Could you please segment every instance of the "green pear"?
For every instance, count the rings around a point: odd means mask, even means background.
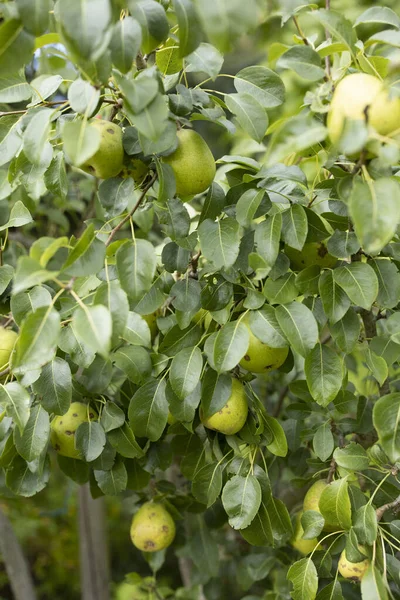
[[[0,371],[5,370],[9,364],[10,358],[14,348],[18,335],[15,331],[0,326]]]
[[[319,542],[318,542],[317,538],[309,539],[302,539],[304,532],[301,522],[301,517],[304,512],[299,512],[296,516],[295,524],[294,533],[293,537],[291,541],[291,545],[302,554],[306,555],[313,551],[317,546]]]
[[[344,549],[340,556],[339,561],[338,568],[339,572],[345,579],[349,579],[355,582],[360,582],[363,577],[368,569],[370,565],[370,561],[367,557],[363,560],[355,563],[351,562],[347,559],[346,552]],[[358,547],[361,553],[365,553],[365,548],[359,544]]]
[[[171,166],[175,176],[176,184],[176,192],[178,196],[184,198],[198,194],[206,190],[211,184],[214,178],[216,171],[215,161],[210,149],[204,140],[197,132],[187,129],[182,129],[177,133],[178,139],[178,147],[173,153],[163,158],[163,162]]]
[[[382,81],[376,77],[365,73],[356,73],[344,77],[339,83],[334,92],[328,116],[327,125],[330,138],[333,143],[337,143],[341,135],[346,119],[365,121],[380,134],[386,136],[399,129],[400,125],[400,98],[396,97],[390,98],[388,89]]]
[[[155,552],[161,550],[170,546],[174,539],[176,530],[174,521],[172,517],[162,504],[153,502],[146,502],[138,511],[133,518],[130,531],[131,539],[135,547],[144,552]]]
[[[284,250],[286,255],[290,260],[291,268],[296,271],[300,271],[310,266],[316,265],[322,268],[331,268],[335,266],[338,259],[330,255],[325,244],[322,242],[310,242],[304,244],[303,249],[300,251],[291,247],[286,245]]]
[[[100,179],[106,179],[117,176],[121,171],[123,167],[124,152],[122,141],[122,129],[116,124],[108,121],[95,118],[91,121],[89,126],[97,129],[101,137],[100,145],[96,153],[80,168],[84,171],[91,174]]]
[[[96,420],[98,416],[96,412],[86,404],[78,402],[72,402],[68,410],[64,415],[55,417],[51,424],[51,433],[50,437],[51,443],[57,453],[63,456],[76,459],[83,459],[80,453],[75,447],[75,434],[77,429],[81,424],[90,420]]]
[[[173,425],[177,423],[178,421],[170,411],[168,413],[167,421],[169,425]]]
[[[324,490],[329,484],[324,480],[318,480],[310,487],[306,494],[304,498],[303,505],[303,512],[310,510],[319,512],[319,502],[321,495]]]
[[[232,378],[232,389],[231,394],[226,403],[218,412],[205,419],[200,409],[200,417],[204,426],[210,429],[217,431],[226,435],[232,435],[241,430],[247,420],[248,410],[248,405],[245,390],[242,383],[239,380]]]
[[[245,319],[243,322],[248,327],[250,339],[248,349],[239,364],[243,368],[254,373],[266,373],[281,366],[285,361],[288,355],[289,349],[288,347],[276,348],[270,347],[255,336]]]

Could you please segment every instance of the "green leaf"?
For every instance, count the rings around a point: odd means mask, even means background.
[[[31,222],[32,218],[29,211],[22,202],[18,200],[12,208],[9,216],[9,220],[5,224],[0,226],[0,231],[3,231],[12,227],[21,227]]]
[[[62,328],[59,341],[59,346],[62,351],[68,354],[71,360],[76,364],[84,368],[88,367],[93,361],[95,357],[95,353],[84,343],[79,340],[74,329],[73,324],[69,325],[69,326]]]
[[[196,11],[194,5],[191,0],[173,0],[173,6],[176,16],[179,28],[178,32],[179,38],[179,53],[182,58],[192,53],[200,44],[202,37]]]
[[[307,237],[308,229],[308,219],[304,208],[299,204],[293,204],[290,208],[282,213],[282,236],[285,242],[290,246],[298,250],[302,250]]]
[[[348,20],[341,14],[332,10],[321,9],[312,12],[312,14],[328,32],[332,35],[334,39],[337,39],[344,44],[351,53],[354,52],[355,43],[357,39],[354,30],[350,21]]]
[[[343,374],[343,367],[342,362],[336,352],[325,345],[317,344],[307,355],[305,361],[304,368],[308,387],[313,398],[321,406],[326,407],[336,397],[342,386]]]
[[[103,268],[106,249],[105,244],[97,238],[93,224],[90,224],[70,251],[66,260],[63,266],[63,271],[70,276],[80,276],[82,277],[96,274]]]
[[[64,150],[72,163],[77,166],[81,166],[93,156],[99,148],[101,139],[101,136],[98,130],[94,127],[88,126],[84,119],[65,123],[62,133],[64,145]]]
[[[55,309],[50,306],[39,308],[34,312],[29,314],[23,321],[12,362],[12,369],[15,374],[22,374],[40,368],[48,362],[52,360],[55,354],[58,339],[60,331],[60,315]]]
[[[30,84],[33,89],[32,99],[28,106],[32,107],[36,106],[41,103],[46,99],[54,94],[60,86],[63,81],[63,77],[58,74],[53,75],[41,75],[32,80]]]
[[[131,17],[127,16],[123,19],[118,21],[114,26],[113,33],[110,44],[111,56],[112,62],[120,72],[127,73],[132,67],[135,59],[140,49],[142,41],[142,31],[138,21]]]
[[[144,75],[138,75],[138,77],[133,80],[127,77],[120,76],[115,72],[114,77],[125,99],[125,104],[129,104],[130,114],[132,110],[134,114],[141,113],[156,97],[159,91],[157,83],[154,79]],[[137,140],[137,131],[136,133],[136,142]]]
[[[107,358],[111,346],[112,324],[111,314],[107,308],[101,305],[93,306],[80,306],[74,311],[72,323],[76,336],[81,342],[95,353],[98,353],[104,357]]]
[[[400,185],[396,180],[388,178],[382,178],[375,181],[369,181],[365,182],[355,181],[349,200],[349,210],[358,239],[365,252],[373,255],[378,254],[387,243],[393,238],[400,220]]]
[[[46,307],[50,306],[52,299],[48,290],[40,286],[36,286],[29,291],[16,294],[12,296],[10,305],[15,322],[20,325],[25,317],[30,313],[41,307]]]
[[[287,346],[287,342],[278,323],[275,313],[275,309],[266,303],[260,310],[249,312],[249,324],[252,331],[262,342],[273,348],[281,348]]]
[[[100,99],[100,90],[97,89],[88,82],[78,78],[70,86],[68,90],[68,99],[72,109],[76,112],[85,115],[87,118],[91,116],[97,107]]]
[[[264,295],[271,304],[287,304],[291,302],[299,296],[299,292],[296,286],[296,277],[294,273],[290,272],[274,280],[270,277],[266,280],[263,291]]]
[[[52,5],[51,0],[36,0],[33,2],[30,0],[17,0],[18,12],[25,29],[36,37],[42,35],[47,30],[49,23],[50,12],[52,9]]]
[[[28,421],[30,413],[30,396],[26,389],[17,382],[12,382],[5,385],[0,385],[0,404],[6,412],[7,416],[11,417],[19,429],[21,434],[22,433]]]
[[[195,413],[200,403],[201,397],[201,387],[199,383],[194,390],[182,400],[175,394],[170,385],[167,385],[166,392],[170,413],[179,421],[185,424],[188,429],[191,430],[189,424],[191,424],[195,417]]]
[[[269,433],[268,438],[272,437],[273,441],[267,444],[267,448],[270,452],[276,456],[285,457],[288,451],[288,446],[286,436],[284,431],[281,425],[278,420],[266,414],[266,412],[262,412],[262,419],[264,426],[264,431]]]
[[[283,103],[285,96],[285,87],[280,77],[270,69],[262,66],[251,66],[243,69],[237,73],[234,80],[234,84],[237,92],[250,95],[258,101],[266,109],[277,107]]]
[[[126,423],[124,426],[113,430],[108,433],[108,440],[121,456],[128,458],[136,458],[141,457],[145,454],[137,442],[133,433],[129,426]]]
[[[355,21],[354,26],[357,26],[361,24],[371,23],[375,23],[391,25],[400,30],[400,18],[391,8],[383,6],[373,6],[364,11],[361,15],[359,15]]]
[[[340,584],[338,581],[334,581],[321,589],[316,598],[316,600],[345,600],[342,594],[342,589]]]
[[[331,429],[330,423],[325,423],[316,429],[313,439],[313,448],[315,453],[321,461],[325,462],[331,455],[335,447],[333,435]]]
[[[121,286],[132,300],[140,300],[144,293],[149,290],[155,274],[157,261],[154,249],[151,243],[146,240],[138,239],[133,243],[126,243],[117,251],[116,258],[117,271]]]
[[[191,492],[198,502],[202,503],[209,507],[214,504],[220,494],[222,487],[222,477],[223,469],[220,463],[215,462],[203,466],[196,474],[192,483]]]
[[[20,72],[4,77],[0,77],[0,103],[18,103],[30,99],[32,92],[30,85],[26,81],[24,73],[22,70]]]
[[[40,403],[48,413],[53,413],[57,415],[63,415],[68,411],[72,398],[72,380],[70,366],[66,361],[56,356],[53,360],[43,367],[40,377],[33,385],[34,392],[39,396]]]
[[[172,305],[178,310],[192,312],[197,311],[200,307],[201,303],[200,298],[201,288],[200,283],[196,280],[186,277],[186,278],[176,282],[171,288],[170,293],[173,298]]]
[[[290,69],[292,70],[304,79],[311,81],[317,81],[325,77],[325,71],[321,66],[321,59],[318,53],[309,46],[303,45],[298,45],[290,48],[284,54],[280,56],[276,64],[277,68]]]
[[[379,291],[376,300],[377,304],[382,308],[393,308],[397,305],[400,294],[400,274],[395,264],[389,260],[385,259],[375,259],[370,259],[369,263],[374,270],[379,282]]]
[[[314,316],[310,310],[303,304],[296,302],[289,304],[276,307],[275,313],[279,326],[294,350],[304,357],[306,357],[309,351],[314,347],[318,340],[318,327]]]
[[[175,39],[171,37],[157,50],[156,57],[156,64],[161,73],[165,76],[174,74],[180,72],[183,67],[183,61],[179,53],[179,46]]]
[[[47,484],[50,474],[50,462],[48,457],[46,458],[42,469],[31,470],[31,465],[28,465],[23,458],[16,456],[13,461],[10,468],[6,471],[6,485],[11,491],[17,495],[25,497],[30,497],[41,491]]]
[[[31,61],[34,49],[35,37],[25,30],[21,21],[15,19],[11,19],[2,23],[0,27],[0,76],[3,77],[10,74],[13,75]]]
[[[400,459],[400,393],[394,393],[383,396],[376,401],[373,408],[373,423],[379,437],[379,443],[393,464]]]
[[[247,93],[238,93],[236,94],[225,94],[224,99],[225,103],[231,113],[235,115],[241,127],[249,134],[251,138],[259,142],[262,141],[266,133],[268,126],[268,116],[263,106],[257,100]]]
[[[47,189],[54,194],[62,198],[66,197],[68,190],[68,182],[66,172],[64,156],[62,152],[57,152],[45,173],[44,180]]]
[[[50,161],[48,158],[49,154],[52,156],[52,147],[48,140],[49,133],[51,125],[50,120],[53,115],[53,110],[45,108],[35,112],[26,128],[23,137],[23,148],[25,155],[30,162],[36,165],[47,167]]]
[[[322,492],[319,502],[319,509],[327,524],[338,529],[343,529],[348,530],[351,526],[351,505],[349,496],[347,479],[343,478],[330,483]]]
[[[186,72],[204,73],[213,79],[218,75],[222,67],[224,60],[223,56],[212,44],[202,43],[185,59]]]
[[[224,373],[220,374],[211,369],[207,369],[201,381],[202,388],[201,403],[202,411],[204,418],[208,418],[223,408],[227,402],[232,392],[232,377],[229,375]]]
[[[17,428],[14,433],[15,444],[18,452],[27,462],[31,462],[39,457],[47,446],[50,433],[50,422],[48,413],[39,405],[32,406],[29,418],[25,426],[22,435]]]
[[[240,320],[228,323],[221,328],[217,333],[212,335],[207,341],[205,346],[205,350],[211,367],[219,373],[231,370],[237,365],[246,353],[249,345],[249,335],[248,328]]]
[[[336,230],[332,236],[328,240],[327,245],[327,249],[330,254],[338,258],[346,258],[352,255],[357,253],[360,248],[360,244],[355,233],[350,231],[344,231]]]
[[[258,254],[266,261],[267,265],[273,267],[279,254],[280,241],[282,225],[282,216],[280,212],[267,217],[265,221],[263,221],[256,226],[254,239]]]
[[[233,266],[239,254],[240,240],[240,227],[238,223],[235,219],[229,217],[213,223],[209,218],[202,222],[198,229],[199,241],[202,252],[205,258],[211,262],[216,269],[227,268]]]
[[[158,440],[161,436],[167,423],[168,411],[168,404],[165,393],[165,379],[153,380],[145,384],[135,393],[130,402],[128,415],[133,433],[139,437],[145,437],[154,442]]]
[[[351,300],[355,304],[369,310],[372,304],[375,300],[377,296],[379,287],[378,280],[374,271],[370,265],[361,262],[357,262],[334,269],[333,274],[333,279],[345,292]]]
[[[169,26],[165,11],[162,6],[153,0],[128,0],[128,4],[131,14],[139,23],[142,29],[142,47],[144,52],[148,54],[157,48],[161,42],[167,38],[169,31]]]
[[[176,395],[183,400],[187,396],[193,392],[199,382],[203,364],[202,354],[198,347],[191,348],[186,348],[180,351],[172,360],[170,371],[170,384]]]
[[[112,359],[116,366],[124,372],[131,381],[138,385],[146,381],[150,377],[152,370],[152,365],[149,352],[144,348],[137,346],[124,346],[120,348],[113,354]]]
[[[118,405],[113,402],[107,402],[105,405],[101,414],[101,419],[100,421],[103,428],[106,433],[119,428],[122,427],[125,422],[125,413]]]
[[[377,538],[378,528],[376,511],[370,503],[368,503],[356,510],[354,521],[354,530],[360,543],[363,544],[373,545]]]
[[[19,123],[19,116],[4,116],[0,118],[0,166],[5,164],[12,160],[16,156],[22,145],[22,140]]]
[[[129,312],[129,303],[126,294],[121,288],[118,280],[112,280],[104,283],[97,288],[94,298],[94,305],[100,304],[104,305],[110,312],[112,320],[112,345],[118,344],[125,330]]]
[[[351,302],[345,291],[341,288],[334,278],[333,272],[330,270],[324,270],[319,279],[319,291],[325,314],[332,323],[335,324],[345,316],[351,305]]]
[[[249,474],[246,476],[234,475],[225,485],[222,494],[222,502],[225,510],[229,518],[229,524],[235,529],[243,529],[250,525],[257,513],[261,503],[261,489],[260,484],[254,475]]]
[[[338,465],[346,469],[353,471],[361,471],[367,469],[369,465],[369,459],[367,454],[363,447],[357,443],[351,442],[350,444],[342,448],[336,448],[333,457]]]
[[[120,336],[131,345],[137,345],[147,347],[151,347],[151,335],[149,327],[145,319],[136,313],[129,311],[128,316],[124,331]]]
[[[382,387],[388,376],[389,372],[388,366],[384,358],[375,354],[370,347],[368,347],[365,355],[368,368],[370,369],[374,377],[378,382]]]
[[[111,19],[111,5],[109,0],[70,0],[67,2],[62,2],[58,4],[58,15],[59,21],[62,27],[63,38],[71,52],[86,59],[95,61],[100,57],[109,41],[108,31]]]
[[[371,564],[366,572],[363,576],[361,582],[361,594],[363,600],[388,600],[389,598],[387,587],[382,575],[375,566],[374,564]]]
[[[289,569],[287,575],[288,580],[292,582],[293,586],[293,590],[291,593],[293,600],[315,600],[318,588],[318,575],[314,564],[311,558],[303,558],[292,565]]]
[[[93,461],[101,455],[106,442],[106,438],[104,430],[98,422],[94,421],[89,421],[80,424],[75,433],[75,447],[80,452],[87,462]]]
[[[354,349],[359,338],[361,327],[360,319],[354,309],[350,308],[341,320],[338,321],[330,326],[332,337],[339,349],[348,354]]]
[[[324,519],[319,511],[307,510],[301,514],[301,524],[303,531],[302,539],[306,539],[310,540],[318,537],[323,529],[325,523]]]
[[[99,487],[104,494],[114,496],[118,495],[126,489],[128,480],[127,471],[124,462],[120,459],[118,459],[110,470],[94,470],[94,476]]]

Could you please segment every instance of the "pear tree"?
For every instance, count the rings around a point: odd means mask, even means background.
[[[114,580],[113,594],[117,599],[238,600],[387,600],[400,597],[400,97],[399,74],[400,14],[397,3],[299,2],[251,0],[12,0],[1,3],[0,44],[0,495],[5,506],[20,497],[26,502],[62,476],[76,492],[84,485],[94,499],[112,496],[120,506],[131,551],[124,581]],[[18,591],[18,571],[10,580],[17,600],[32,600]]]

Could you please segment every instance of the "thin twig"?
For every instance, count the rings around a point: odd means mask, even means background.
[[[274,417],[278,417],[280,413],[283,405],[284,400],[289,390],[289,386],[287,385],[282,388],[280,393],[278,399],[274,412]]]
[[[330,57],[328,54],[325,58],[325,64],[327,79],[331,79],[331,68]],[[325,0],[325,7],[328,12],[330,9],[330,0]],[[330,38],[330,36],[328,30],[325,30],[325,35],[327,42]]]
[[[299,35],[303,41],[305,45],[310,45],[309,42],[300,27],[300,26],[299,22],[296,16],[293,16],[293,21],[295,25]]]
[[[332,458],[327,478],[327,482],[328,484],[332,482],[334,475],[336,471],[336,467],[337,465],[335,459]]]
[[[385,504],[377,509],[376,510],[376,517],[378,522],[380,521],[384,514],[387,510],[393,510],[393,512],[396,512],[400,510],[400,494],[395,500],[389,503]]]
[[[118,225],[112,229],[106,242],[106,247],[110,244],[114,237],[117,232],[122,228],[125,223],[129,221],[132,216],[136,211],[145,197],[147,193],[157,179],[157,174],[154,174],[150,181],[147,183],[134,207]]]

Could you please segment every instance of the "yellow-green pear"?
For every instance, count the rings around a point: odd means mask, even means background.
[[[10,358],[14,348],[18,335],[15,331],[0,326],[0,371],[5,370],[9,364]]]
[[[400,97],[389,97],[389,90],[385,84],[375,76],[363,73],[356,73],[344,77],[337,86],[333,95],[327,122],[328,130],[331,141],[335,143],[339,140],[345,123],[345,119],[360,120],[366,122],[380,134],[387,136],[400,128]]]
[[[289,352],[289,347],[276,348],[270,347],[255,336],[245,318],[243,322],[248,327],[250,339],[248,348],[245,355],[239,363],[242,368],[254,373],[267,373],[272,370],[280,367],[285,361]]]
[[[83,459],[80,453],[75,447],[75,434],[77,429],[81,424],[90,420],[96,420],[98,416],[96,412],[92,408],[85,404],[78,402],[72,402],[68,410],[64,415],[55,417],[51,424],[51,430],[50,441],[57,453],[63,456],[76,459]]]
[[[245,390],[242,383],[239,380],[232,378],[232,389],[231,394],[226,403],[218,412],[205,419],[200,409],[200,417],[204,426],[210,429],[217,431],[226,435],[232,435],[241,430],[247,420],[248,410],[248,405]]]
[[[340,556],[339,561],[338,568],[339,572],[344,578],[349,579],[355,582],[360,582],[363,577],[368,569],[370,565],[370,561],[367,557],[363,560],[355,563],[351,562],[347,559],[346,552],[344,549]],[[365,553],[365,549],[362,545],[358,545],[359,552]]]
[[[168,547],[174,540],[176,530],[174,521],[172,517],[162,504],[154,502],[146,502],[138,511],[134,516],[132,522],[130,532],[132,543],[140,550],[146,552],[155,552]]]
[[[85,171],[100,179],[106,179],[117,176],[121,171],[123,167],[124,152],[122,141],[122,129],[116,124],[108,121],[95,118],[91,121],[89,126],[96,129],[100,134],[101,138],[99,147],[95,154],[80,168]]]
[[[310,487],[306,494],[304,498],[303,505],[303,512],[310,510],[320,512],[319,507],[319,502],[321,495],[324,490],[329,484],[324,480],[318,480]]]
[[[322,268],[331,268],[335,266],[338,259],[330,255],[325,244],[322,242],[308,242],[310,243],[305,243],[301,251],[298,250],[286,245],[284,250],[286,255],[290,260],[291,267],[293,270],[300,271],[310,266],[316,265]]]
[[[175,176],[176,184],[176,191],[177,195],[183,198],[201,193],[207,189],[211,184],[214,178],[216,171],[215,161],[210,149],[204,140],[197,132],[187,129],[182,129],[177,133],[178,139],[178,147],[173,153],[163,158],[163,162],[171,166]]]
[[[309,539],[302,539],[304,532],[301,522],[301,517],[304,512],[299,512],[296,516],[295,524],[294,533],[293,537],[291,541],[291,545],[302,554],[307,555],[315,549],[318,544],[317,538]]]

